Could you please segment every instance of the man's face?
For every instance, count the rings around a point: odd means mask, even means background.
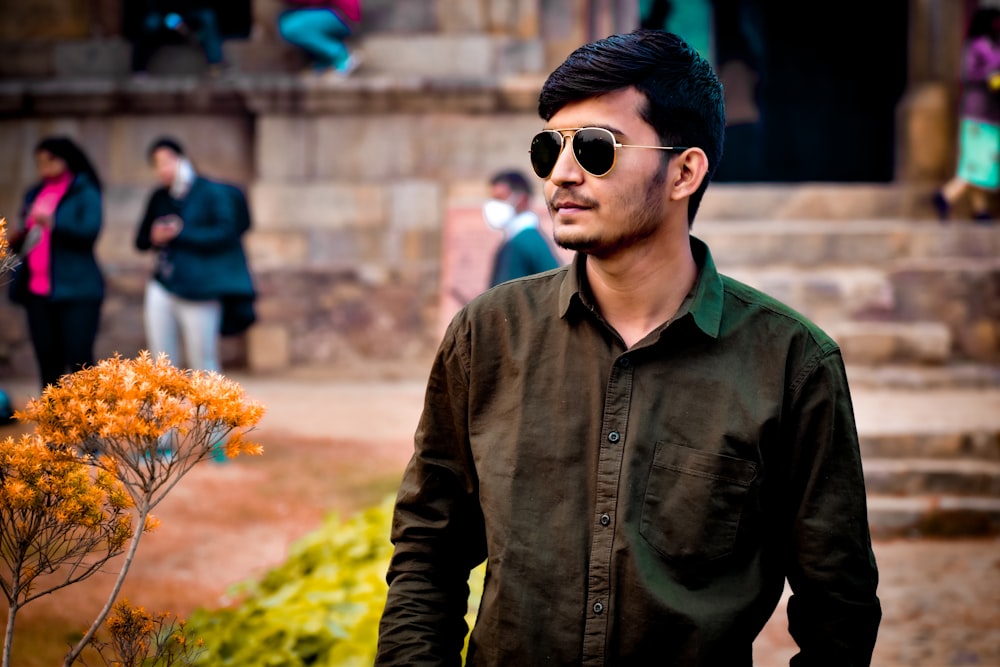
[[[555,242],[562,247],[604,257],[636,245],[657,232],[664,224],[668,200],[664,185],[666,176],[661,151],[638,148],[618,149],[615,168],[606,176],[596,177],[583,170],[576,161],[568,141],[544,186],[546,202],[552,218]],[[632,87],[604,95],[568,104],[557,112],[546,125],[546,129],[562,129],[586,127],[602,127],[611,131],[619,143],[652,146],[661,145],[654,129],[640,117],[639,112],[645,102],[644,96]]]
[[[173,182],[176,176],[180,157],[170,149],[165,147],[161,147],[154,151],[152,157],[152,164],[158,179],[160,183],[166,186],[170,186]]]
[[[521,213],[528,209],[530,199],[527,194],[519,191],[514,191],[509,184],[502,182],[498,182],[491,185],[490,196],[493,199],[510,203],[514,208],[516,213]]]

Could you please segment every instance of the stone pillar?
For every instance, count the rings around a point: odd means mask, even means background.
[[[954,171],[956,144],[956,110],[958,102],[961,56],[966,17],[966,3],[952,0],[909,0],[909,82],[898,108],[896,181],[913,184],[937,184],[949,178]]]

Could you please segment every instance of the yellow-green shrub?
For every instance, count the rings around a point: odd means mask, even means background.
[[[188,619],[188,635],[203,639],[205,650],[196,664],[203,667],[346,667],[372,665],[376,651],[378,623],[386,598],[385,574],[392,551],[389,537],[393,500],[390,496],[377,506],[360,513],[345,522],[335,515],[328,516],[322,526],[294,543],[286,561],[268,572],[261,580],[241,583],[234,589],[242,598],[237,606],[216,610],[198,610]],[[470,628],[481,596],[484,568],[480,566],[470,579]]]

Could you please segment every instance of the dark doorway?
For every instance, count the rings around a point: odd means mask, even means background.
[[[907,73],[908,0],[853,0],[822,4],[792,0],[700,0],[709,7],[712,60],[725,84],[730,122],[725,150],[716,181],[796,182],[886,182],[894,180],[896,108],[905,89]],[[664,26],[670,29],[670,15],[678,0],[646,3],[645,22],[666,15]]]

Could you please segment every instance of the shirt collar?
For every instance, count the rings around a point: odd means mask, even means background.
[[[717,338],[721,324],[724,293],[722,279],[717,270],[709,248],[704,242],[691,235],[690,240],[692,252],[698,268],[698,274],[692,292],[684,301],[673,321],[690,316],[699,329],[709,337]],[[572,309],[580,308],[590,311],[596,311],[586,278],[585,270],[586,254],[577,253],[564,276],[559,295],[559,317],[566,318]]]

